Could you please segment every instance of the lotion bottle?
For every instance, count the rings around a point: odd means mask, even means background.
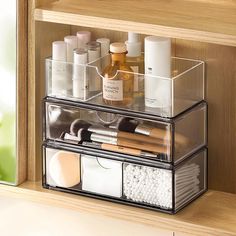
[[[171,45],[171,39],[162,37],[153,36],[149,36],[145,38],[145,106],[148,107],[163,109],[170,109],[171,105]]]
[[[52,71],[51,92],[53,96],[67,96],[69,92],[70,86],[70,82],[67,75],[67,63],[66,65],[67,57],[67,44],[63,41],[56,41],[52,43]]]

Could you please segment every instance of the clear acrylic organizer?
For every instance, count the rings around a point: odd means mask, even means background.
[[[130,160],[125,154],[116,155],[103,150],[95,153],[91,149],[82,147],[76,148],[70,144],[66,146],[55,142],[49,142],[43,145],[43,184],[45,188],[83,195],[121,203],[171,213],[175,213],[206,191],[207,187],[207,149],[202,149],[187,159],[176,166],[147,160],[139,161]]]
[[[163,118],[142,113],[136,113],[128,111],[122,111],[106,107],[106,108],[95,105],[82,102],[75,102],[53,98],[46,98],[44,101],[44,140],[51,140],[66,144],[71,144],[77,147],[85,146],[91,148],[95,153],[99,150],[106,150],[112,153],[126,153],[132,159],[151,160],[171,163],[176,164],[187,158],[195,152],[206,145],[207,139],[207,107],[205,102],[200,103],[176,117],[171,119]]]
[[[128,105],[110,105],[104,103],[102,91],[103,79],[102,73],[104,69],[110,63],[110,57],[109,55],[85,65],[74,64],[66,62],[54,61],[50,58],[46,59],[46,92],[47,96],[75,101],[82,101],[87,103],[105,107],[110,106],[110,107],[122,110],[126,110],[171,118],[176,116],[187,109],[203,100],[205,95],[204,62],[196,60],[174,57],[172,59],[171,68],[172,74],[171,78],[167,78],[136,73],[132,73],[136,81],[138,81],[140,91],[137,91],[131,95],[133,101]],[[145,79],[150,79],[155,80],[159,88],[155,96],[158,101],[158,106],[154,108],[145,106],[144,89]],[[118,80],[122,77],[131,72],[117,71],[117,73],[113,78]],[[137,97],[135,93],[139,94]]]

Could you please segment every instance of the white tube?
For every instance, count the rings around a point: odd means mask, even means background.
[[[78,44],[78,48],[82,48],[86,46],[87,43],[91,41],[91,32],[89,31],[79,31],[77,32]]]
[[[153,36],[149,36],[145,38],[145,74],[151,76],[145,76],[145,106],[149,107],[160,108],[171,108],[171,80],[159,78],[151,77],[154,76],[158,76],[167,78],[171,78],[171,42],[170,38],[166,38]]]
[[[101,56],[101,44],[98,42],[94,41],[87,43],[88,55],[88,62],[92,64],[90,65],[97,67],[99,72],[101,69],[101,62],[102,61],[98,60]],[[97,72],[98,71],[94,68],[90,68],[88,74],[89,86],[89,90],[90,92],[94,92],[96,93],[101,91],[101,79]]]
[[[67,55],[67,44],[63,41],[54,41],[52,45],[52,73],[51,92],[53,96],[66,96],[68,91],[67,86],[67,67],[66,63]]]
[[[99,39],[95,40],[101,44],[101,57],[103,57],[109,54],[110,44],[110,39],[106,38],[97,38]]]
[[[73,78],[73,96],[82,100],[86,100],[88,95],[88,81],[86,75],[86,65],[88,61],[88,54],[86,49],[78,49],[74,50],[74,59]]]
[[[67,36],[63,38],[65,39],[64,40],[67,44],[67,62],[73,62],[73,50],[77,48],[78,46],[78,40],[77,36]]]

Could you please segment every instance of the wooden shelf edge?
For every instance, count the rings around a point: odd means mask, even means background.
[[[236,195],[213,191],[209,191],[189,206],[176,215],[170,215],[144,209],[117,204],[95,199],[48,190],[41,187],[41,183],[26,182],[18,187],[0,185],[0,195],[20,198],[32,201],[75,210],[94,214],[98,214],[143,224],[162,229],[199,236],[207,235],[218,236],[231,236],[236,235],[236,220],[234,216],[236,205]],[[227,209],[224,216],[225,224],[217,218],[219,213],[218,210],[219,206],[212,207],[213,212],[207,213],[207,208],[209,204],[211,212],[211,206],[216,201],[215,205],[220,198],[222,198],[222,204],[227,204],[227,208],[232,208],[232,212],[229,213]],[[220,209],[224,209],[224,205],[220,205]],[[210,221],[213,219],[215,214],[215,221]],[[227,222],[228,218],[232,222]]]
[[[54,11],[35,8],[34,13],[34,20],[39,21],[56,23],[74,25],[104,29],[120,31],[129,32],[127,31],[137,32],[142,34],[163,36],[164,37],[169,37],[173,38],[191,40],[230,46],[236,46],[236,36],[217,33],[180,28],[158,25],[136,22],[105,18],[77,14],[64,12]]]

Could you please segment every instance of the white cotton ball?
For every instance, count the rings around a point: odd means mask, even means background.
[[[74,153],[63,151],[58,151],[51,159],[49,165],[49,173],[51,177],[56,184],[57,186],[66,188],[71,187],[80,183],[80,155]]]

